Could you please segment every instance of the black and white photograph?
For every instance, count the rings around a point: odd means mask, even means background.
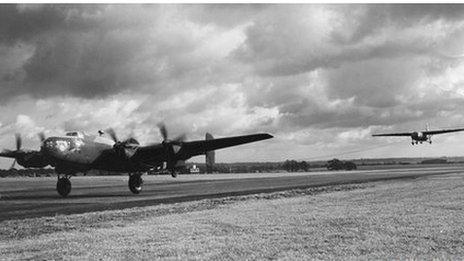
[[[173,3],[85,2],[6,2],[0,3],[0,260],[464,260],[464,3],[381,3],[187,2]]]

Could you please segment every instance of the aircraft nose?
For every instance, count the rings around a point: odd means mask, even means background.
[[[55,147],[55,141],[51,138],[47,138],[47,139],[43,141],[41,148],[42,151],[49,154],[54,151]]]

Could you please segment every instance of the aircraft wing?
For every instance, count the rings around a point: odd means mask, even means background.
[[[142,146],[138,148],[133,157],[135,159],[146,164],[150,164],[164,161],[165,159],[165,149],[161,143],[157,143],[159,144],[155,144],[146,146]]]
[[[179,152],[179,158],[184,160],[194,156],[205,154],[208,151],[216,150],[224,148],[272,138],[274,136],[267,134],[254,134],[250,135],[205,140],[200,140],[181,143],[181,148]],[[139,147],[136,152],[133,158],[146,164],[151,164],[155,162],[160,162],[166,160],[166,151],[162,143]]]
[[[406,133],[395,133],[379,134],[373,134],[372,136],[376,137],[377,136],[410,136],[413,134],[409,132]]]
[[[445,129],[441,130],[427,131],[422,132],[427,135],[433,135],[446,133],[455,132],[464,131],[464,128],[460,128],[456,129]]]
[[[15,151],[5,150],[0,152],[0,157],[15,158],[16,158],[16,155],[19,154]]]
[[[231,137],[214,139],[185,142],[182,147],[183,153],[184,153],[191,157],[204,154],[208,151],[211,151],[233,146],[254,142],[258,141],[272,138],[273,136],[269,134],[261,133],[263,134],[256,134],[240,136]]]

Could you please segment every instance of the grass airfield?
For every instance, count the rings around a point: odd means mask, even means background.
[[[461,259],[464,254],[464,174],[448,174],[411,179],[329,186],[262,194],[202,200],[172,204],[79,214],[4,221],[0,223],[0,259],[190,259],[228,260],[233,259],[301,259]]]

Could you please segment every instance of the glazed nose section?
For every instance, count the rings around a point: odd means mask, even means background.
[[[54,153],[56,150],[56,144],[55,140],[51,138],[47,138],[42,144],[41,149],[41,151],[49,155]]]

